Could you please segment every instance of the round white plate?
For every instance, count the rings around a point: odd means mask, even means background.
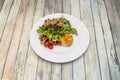
[[[67,14],[61,13],[58,13],[54,14],[48,15],[42,18],[35,24],[34,24],[30,34],[30,43],[34,51],[42,58],[46,60],[51,62],[62,63],[68,62],[74,60],[79,57],[84,53],[88,46],[89,42],[89,34],[88,30],[84,24],[78,19],[73,16]],[[70,47],[60,46],[53,46],[55,47],[51,50],[47,48],[40,44],[39,35],[36,31],[39,27],[40,26],[43,24],[45,23],[43,22],[47,19],[58,18],[60,17],[63,17],[70,21],[71,25],[76,28],[78,32],[78,36],[74,36],[74,40],[72,45]]]

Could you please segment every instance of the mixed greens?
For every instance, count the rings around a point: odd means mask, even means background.
[[[40,35],[40,41],[45,44],[45,42],[50,41],[48,42],[52,41],[53,42],[50,44],[54,45],[55,44],[51,44],[56,42],[57,45],[57,43],[61,44],[62,43],[61,38],[66,35],[76,35],[77,34],[77,30],[71,26],[70,22],[66,19],[62,17],[59,18],[57,18],[49,19],[45,20],[43,25],[38,28],[40,29],[37,29],[37,31]]]

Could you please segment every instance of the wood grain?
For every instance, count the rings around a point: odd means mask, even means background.
[[[27,9],[27,2],[26,1],[22,1],[21,3],[19,12],[18,17],[17,19],[15,28],[13,36],[11,43],[9,52],[8,53],[8,58],[7,59],[13,58],[11,59],[13,59],[10,63],[8,59],[7,64],[10,64],[14,69],[14,66],[16,58],[17,53],[19,46],[21,35],[23,27],[25,17]],[[17,74],[15,71],[14,74]],[[5,67],[8,68],[10,67]],[[12,72],[11,75],[13,74]],[[14,78],[16,79],[15,76]],[[12,56],[11,54],[12,52]],[[17,71],[18,71],[18,70],[17,69]],[[8,72],[8,74],[9,74],[9,73]]]
[[[61,0],[54,0],[55,2],[55,13],[62,13],[63,11],[63,1]]]
[[[52,63],[52,76],[51,80],[61,80],[61,64]]]
[[[80,0],[81,2],[81,14],[82,20],[86,25],[89,31],[90,35],[90,42],[89,47],[85,54],[84,53],[85,58],[84,56],[85,60],[85,66],[86,76],[86,80],[101,80],[99,66],[98,60],[98,56],[96,48],[95,38],[95,34],[93,26],[93,20],[91,11],[91,7],[90,0]]]
[[[107,16],[107,12],[105,7],[105,3],[101,0],[100,1],[100,6],[99,4],[100,9],[99,7],[100,11],[100,15],[103,28],[104,34],[105,43],[107,55],[108,56],[109,70],[110,68],[111,78],[113,80],[119,80],[120,78],[120,74],[119,76],[120,72],[120,67],[116,62],[116,51],[115,51],[113,39],[111,30],[109,22],[109,18]]]
[[[15,25],[18,13],[21,0],[17,1],[14,1],[14,4],[12,6],[8,19],[6,23],[5,29],[1,40],[0,47],[0,51],[1,57],[0,55],[0,60],[1,64],[0,62],[1,71],[0,72],[3,72],[3,68],[4,70],[3,77],[1,78],[6,79],[10,80],[12,76],[13,71],[13,67],[11,66],[14,66],[6,63],[5,65],[5,63],[6,59],[8,50],[9,48],[9,46],[11,42],[12,37],[14,30]],[[7,61],[11,61],[12,63],[12,59],[11,58],[7,58]],[[12,53],[9,53],[9,55],[12,55]],[[14,57],[13,61],[15,59]],[[14,13],[15,12],[17,13]]]
[[[40,58],[38,58],[38,64],[37,69],[36,80],[43,80],[43,60]]]
[[[41,80],[42,79],[42,75],[41,77],[42,73],[40,69],[42,69],[42,64],[41,66],[42,61],[43,60],[39,58],[39,64],[38,61],[38,56],[33,50],[30,45],[29,43],[29,46],[28,53],[27,57],[25,71],[24,76],[24,80]],[[36,6],[36,8],[34,18],[33,24],[34,24],[43,16],[44,10],[44,6],[45,0],[39,0],[35,3],[37,3]],[[31,71],[32,69],[32,73],[31,75]]]
[[[14,71],[13,80],[19,79],[17,80],[23,80],[24,76],[24,72],[26,61],[28,49],[29,41],[29,37],[30,31],[33,21],[34,14],[35,8],[35,4],[36,6],[35,0],[29,0],[26,9],[27,7],[26,17],[25,18],[24,25],[21,37],[18,50],[17,55],[15,54],[13,54],[17,56],[15,57],[17,57],[15,61],[17,61],[15,63],[15,67]]]
[[[13,0],[6,0],[4,3],[4,4],[0,13],[0,43],[1,41],[2,35],[4,31],[5,25],[8,18],[9,13],[11,9],[11,5],[12,7],[13,5],[12,6]],[[8,6],[8,4],[9,4],[9,5]]]
[[[2,7],[4,3],[4,0],[0,0],[0,13],[2,8]]]
[[[99,13],[98,5],[99,3],[97,5],[97,0],[91,0],[92,8],[93,18],[94,22],[94,26],[96,38],[97,47],[99,59],[98,57],[99,61],[100,67],[101,72],[100,70],[101,74],[101,79],[104,80],[110,80],[111,79],[110,76],[108,64],[107,55],[105,46],[104,42],[105,44],[104,40],[102,28],[102,26]]]
[[[117,57],[115,59],[115,63],[117,63],[120,69],[120,53],[119,55],[120,51],[120,26],[119,28],[120,24],[120,18],[118,13],[117,10],[115,3],[115,0],[105,0],[105,1],[107,12],[109,19],[111,29],[114,42],[115,46],[116,53],[114,53],[116,54],[112,56]]]
[[[62,80],[73,80],[73,75],[72,72],[73,74],[73,69],[72,62],[69,63],[63,64],[62,65]]]
[[[26,64],[24,71],[24,79],[22,80],[36,80],[36,76],[37,68],[38,57],[34,52],[30,46],[29,45],[28,53],[27,57]],[[19,78],[18,77],[18,79],[19,79]]]
[[[119,19],[120,17],[120,0],[115,0],[115,2],[118,14],[119,14]]]
[[[14,0],[8,0],[4,2],[4,5],[0,13],[0,42],[1,42],[2,36],[2,35],[4,32],[5,25],[10,11],[12,5],[12,1]],[[0,78],[1,78],[4,66],[7,53],[6,54],[1,52],[0,53],[1,57],[0,55],[0,69],[1,67],[0,72]],[[2,44],[0,43],[1,47],[2,49]],[[9,5],[6,4],[10,3],[9,4]],[[9,23],[8,21],[7,24]]]
[[[84,62],[84,58],[82,55],[81,57],[74,61],[73,64],[73,80],[85,80],[85,73]],[[71,15],[72,15],[78,18],[79,19],[81,19],[80,6],[80,1],[78,0],[71,0]],[[79,52],[78,53],[79,55]],[[85,53],[84,52],[84,54],[85,54]]]

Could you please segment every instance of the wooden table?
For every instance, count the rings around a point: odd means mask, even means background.
[[[0,80],[120,80],[120,0],[0,0]],[[30,45],[30,41],[29,38],[32,25],[37,22],[40,18],[46,15],[52,13],[65,13],[70,14],[79,18],[86,24],[90,34],[90,44],[87,50],[84,54],[84,55],[79,58],[76,60],[68,63],[62,64],[57,64],[45,61],[37,55],[36,54],[32,49]]]

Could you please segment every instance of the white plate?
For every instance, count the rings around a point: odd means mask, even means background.
[[[74,60],[79,57],[84,53],[88,46],[89,42],[89,34],[88,30],[84,24],[78,19],[73,16],[66,14],[61,13],[58,13],[54,14],[48,15],[42,18],[35,24],[34,24],[30,34],[30,43],[34,51],[42,58],[48,61],[59,63],[63,63],[68,62]],[[56,18],[60,18],[58,17],[63,17],[70,21],[71,25],[76,28],[78,32],[78,36],[74,36],[74,40],[72,45],[70,47],[58,46],[53,46],[55,47],[51,50],[47,48],[40,44],[39,35],[36,31],[39,27],[40,26],[43,24],[44,24],[44,20],[49,19]]]

